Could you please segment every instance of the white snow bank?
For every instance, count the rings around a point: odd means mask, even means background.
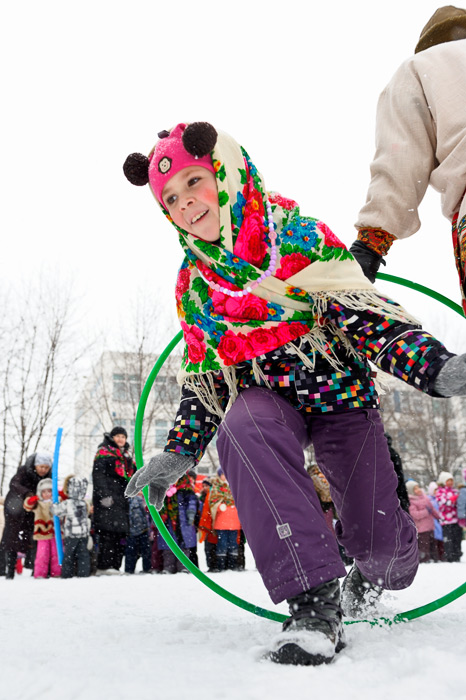
[[[416,621],[383,628],[360,624],[346,626],[348,646],[330,666],[311,668],[282,667],[256,660],[258,649],[279,632],[279,624],[252,615],[221,599],[191,575],[142,575],[61,580],[34,580],[27,571],[10,582],[0,577],[0,697],[10,700],[85,700],[149,698],[164,700],[184,699],[195,700],[249,700],[338,697],[348,700],[388,700],[409,698],[463,700],[466,696],[464,661],[466,657],[466,595],[445,608]],[[466,564],[423,564],[412,587],[401,593],[385,593],[382,614],[392,614],[415,607],[440,597],[466,581]],[[274,609],[256,571],[250,569],[243,573],[227,572],[216,575],[216,581],[233,592],[261,606]],[[286,604],[276,608],[286,613]]]

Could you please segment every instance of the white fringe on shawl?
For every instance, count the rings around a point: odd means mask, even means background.
[[[315,365],[316,353],[322,354],[335,371],[345,371],[345,366],[332,350],[330,355],[328,341],[329,333],[337,337],[349,356],[358,360],[367,358],[361,358],[342,329],[331,322],[324,325],[315,325],[311,331],[285,346],[287,354],[297,356],[310,371],[314,371]],[[377,294],[370,290],[347,292],[321,292],[314,295],[314,310],[317,318],[322,318],[330,299],[356,311],[368,310],[401,322],[420,326],[419,322],[399,306],[387,303]],[[189,374],[180,370],[178,377],[178,383],[192,390],[207,410],[223,419],[238,396],[236,366],[224,366],[221,371],[229,390],[229,400],[225,410],[221,407],[214,385],[218,372],[208,372],[200,374]],[[262,384],[271,389],[267,376],[263,371],[257,358],[252,358],[253,376],[258,385]],[[378,393],[384,394],[384,382],[377,377],[374,381]],[[302,347],[304,342],[308,342],[308,353],[303,352]]]
[[[333,301],[356,311],[370,311],[376,314],[382,315],[399,322],[412,324],[417,326],[421,325],[420,321],[410,314],[402,307],[396,304],[387,303],[387,301],[373,286],[372,289],[346,291],[318,292],[312,292],[314,303],[313,309],[318,317],[322,317],[326,310],[329,301]]]

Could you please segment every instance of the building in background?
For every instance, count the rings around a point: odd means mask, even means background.
[[[426,486],[442,471],[450,471],[458,483],[462,482],[462,471],[466,464],[466,397],[456,397],[448,399],[433,398],[388,375],[383,374],[383,381],[387,383],[387,391],[381,398],[382,416],[386,431],[391,435],[394,447],[401,457],[406,478],[411,477]]]
[[[105,432],[109,432],[116,425],[124,427],[128,434],[128,441],[133,447],[136,416],[141,395],[148,377],[160,355],[143,353],[106,351],[102,354],[97,363],[93,366],[75,406],[75,437],[74,472],[81,476],[90,476],[95,454]],[[142,429],[143,454],[146,460],[164,448],[168,432],[172,426],[176,411],[179,405],[180,389],[176,381],[176,375],[181,362],[180,355],[171,355],[165,361],[156,378],[146,404]],[[218,466],[218,460],[214,438],[198,468],[201,473],[209,474],[214,473]]]
[[[466,464],[466,397],[447,399],[434,399],[383,373],[383,381],[387,386],[386,393],[381,397],[382,415],[386,431],[391,435],[394,447],[402,459],[405,476],[412,477],[426,485],[442,471],[450,471],[458,482],[462,482],[462,471]],[[75,439],[74,472],[82,476],[89,476],[92,469],[93,459],[104,432],[108,432],[117,424],[127,429],[129,444],[134,445],[134,429],[139,400],[145,383],[159,356],[154,354],[106,351],[93,367],[76,404],[75,413]],[[143,424],[143,454],[146,459],[162,450],[179,404],[180,388],[175,381],[181,357],[174,355],[168,357],[157,376],[147,401]],[[197,469],[202,474],[214,474],[219,464],[214,437]],[[308,456],[313,461],[312,449]]]
[[[116,425],[124,427],[128,434],[128,440],[133,446],[136,416],[140,397],[146,381],[159,356],[155,355],[106,351],[102,354],[97,363],[93,366],[75,406],[75,448],[74,465],[75,473],[88,476],[92,468],[93,459],[104,432],[108,432]],[[172,423],[179,400],[180,391],[176,381],[176,368],[180,363],[180,357],[173,356],[167,359],[156,378],[146,405],[143,424],[143,449],[145,454],[154,454],[164,447],[166,437]]]

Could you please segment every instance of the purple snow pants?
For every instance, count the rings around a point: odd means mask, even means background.
[[[352,409],[336,414],[307,415],[299,412],[277,393],[265,388],[254,387],[241,392],[219,428],[217,445],[221,464],[231,487],[241,523],[258,569],[274,604],[322,583],[346,574],[333,533],[329,531],[313,484],[304,467],[304,449],[312,442],[319,467],[329,481],[331,493],[339,518],[336,529],[338,539],[368,579],[388,589],[402,589],[411,584],[418,567],[417,533],[412,519],[400,506],[396,491],[397,479],[390,457],[379,412],[375,409]]]

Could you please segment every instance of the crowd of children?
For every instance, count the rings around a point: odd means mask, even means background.
[[[52,481],[48,476],[39,480],[35,492],[27,494],[22,505],[24,512],[33,515],[33,528],[31,535],[31,556],[26,568],[31,568],[34,578],[58,578],[87,577],[93,574],[121,573],[120,569],[98,570],[100,535],[94,524],[92,499],[86,499],[88,479],[70,475],[64,479],[58,503],[52,503]],[[187,475],[179,479],[167,493],[161,515],[171,535],[195,565],[199,565],[197,552],[198,540],[205,543],[206,562],[210,573],[227,569],[244,570],[244,538],[230,491],[223,473],[219,468],[217,476],[205,477],[198,495],[195,474]],[[123,553],[125,574],[135,574],[138,559],[142,561],[142,573],[174,573],[185,570],[157,530],[148,511],[142,492],[129,499],[129,531],[121,543]],[[14,553],[14,567],[10,567],[8,579],[23,571],[24,552],[19,550]],[[63,547],[63,560],[60,566],[55,534],[56,517],[60,523]],[[5,552],[0,551],[0,575],[6,575]],[[1,541],[4,523],[2,498],[0,509]],[[49,458],[42,455],[40,459],[48,464]],[[212,487],[213,499],[208,499]],[[111,515],[112,505],[108,509]]]
[[[58,504],[52,504],[52,482],[50,478],[40,479],[35,493],[24,500],[23,509],[34,514],[33,539],[34,543],[33,578],[57,578],[86,577],[96,573],[98,538],[93,530],[91,501],[85,499],[89,480],[70,475],[64,481]],[[192,561],[198,566],[197,542],[205,544],[205,558],[209,574],[229,569],[243,571],[245,567],[244,550],[245,541],[232,495],[223,471],[220,467],[215,476],[203,478],[200,492],[196,494],[194,477],[188,475],[180,479],[167,494],[161,514],[170,533]],[[459,562],[462,556],[461,545],[466,527],[466,488],[464,483],[456,485],[452,474],[444,471],[424,489],[413,479],[408,479],[406,483],[409,499],[409,511],[416,525],[420,562]],[[148,511],[142,492],[129,500],[130,530],[124,544],[124,573],[134,575],[138,559],[142,564],[141,573],[174,573],[185,570],[173,554],[157,530]],[[331,498],[328,481],[315,463],[308,468],[329,529],[333,532],[338,515]],[[55,536],[53,515],[60,519],[63,538],[63,563],[59,564]],[[340,545],[340,554],[345,565],[350,565],[352,560]],[[16,572],[22,572],[24,553],[18,553]],[[0,507],[0,540],[4,525],[3,498]],[[0,575],[5,575],[5,566],[0,567]],[[466,468],[462,474],[466,482]]]

